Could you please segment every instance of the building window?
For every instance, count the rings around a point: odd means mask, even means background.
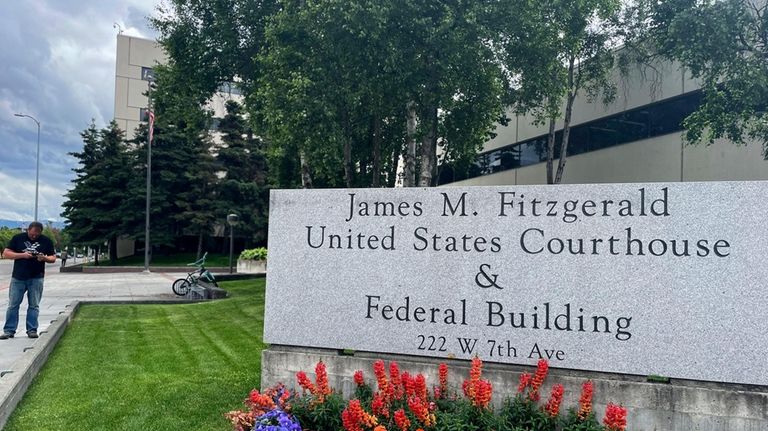
[[[143,80],[150,81],[154,81],[155,79],[154,70],[151,68],[146,67],[142,67],[141,70],[141,79]]]
[[[568,149],[568,156],[572,156],[654,137],[682,131],[682,121],[701,105],[702,93],[697,91],[611,116],[571,127]],[[454,165],[447,169],[441,166],[445,173],[439,177],[439,184],[444,184],[535,164],[546,161],[548,136],[544,135],[487,152],[479,154],[472,165],[464,169],[459,169]],[[556,131],[554,158],[558,160],[560,146],[562,139],[562,130]]]
[[[148,112],[147,108],[140,108],[140,121],[144,121],[144,122],[148,121]]]
[[[222,94],[231,95],[238,95],[236,96],[242,95],[242,91],[240,87],[236,83],[232,82],[225,82],[219,87],[218,92]]]

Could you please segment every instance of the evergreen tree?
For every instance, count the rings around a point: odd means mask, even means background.
[[[222,170],[217,205],[219,209],[218,220],[225,220],[228,213],[236,213],[241,217],[238,229],[239,234],[246,237],[247,247],[253,241],[258,242],[265,241],[268,210],[268,196],[266,163],[263,142],[253,136],[253,132],[247,127],[241,104],[231,100],[226,103],[227,114],[221,121],[219,126],[222,142],[217,159]]]
[[[123,205],[125,186],[131,176],[124,139],[124,134],[113,120],[105,129],[97,130],[94,123],[81,133],[84,143],[83,152],[69,153],[78,159],[80,165],[74,169],[78,176],[73,180],[74,186],[67,194],[62,215],[70,221],[67,230],[73,242],[94,247],[98,250],[105,242],[109,244],[110,259],[113,263],[117,258],[117,239],[123,233],[120,229],[122,214],[120,209]]]

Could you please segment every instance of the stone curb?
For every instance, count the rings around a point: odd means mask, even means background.
[[[34,345],[26,349],[24,354],[13,365],[12,370],[0,370],[0,430],[4,429],[5,425],[18,404],[25,394],[34,379],[45,364],[48,358],[71,322],[80,306],[85,305],[169,304],[185,304],[210,301],[206,300],[172,299],[148,300],[116,300],[74,301],[69,304],[65,308],[46,330],[40,332],[40,337]]]
[[[12,365],[14,369],[0,377],[0,430],[4,428],[6,423],[26,392],[32,381],[46,362],[48,357],[65,331],[80,305],[80,301],[72,301],[51,324],[46,331],[42,331],[38,340],[32,347],[28,348],[20,359]]]

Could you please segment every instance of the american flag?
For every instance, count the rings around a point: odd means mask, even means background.
[[[155,117],[154,113],[150,110],[148,114],[149,119],[148,128],[149,129],[148,136],[149,145],[151,145],[153,138],[153,132]]]

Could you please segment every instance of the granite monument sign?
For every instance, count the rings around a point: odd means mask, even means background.
[[[478,355],[485,361],[531,365],[543,357],[555,367],[751,384],[768,384],[768,292],[768,184],[764,182],[716,182],[405,189],[277,190],[270,195],[269,252],[264,340],[268,343],[467,359]]]

